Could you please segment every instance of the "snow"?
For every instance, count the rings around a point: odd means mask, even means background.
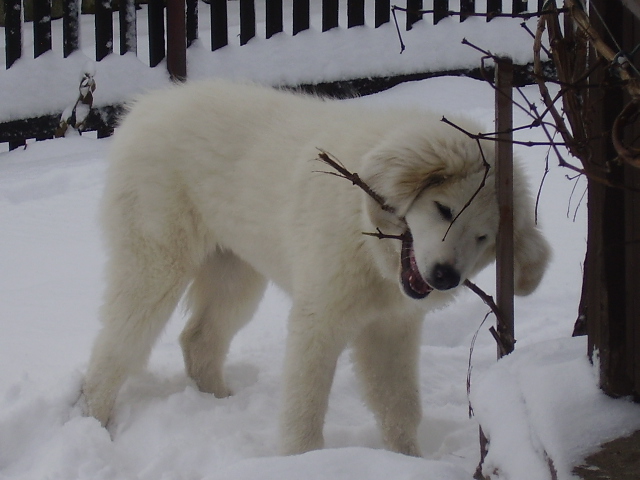
[[[238,480],[251,479],[407,479],[470,480],[479,460],[478,421],[491,441],[483,472],[495,479],[550,480],[549,458],[561,480],[571,479],[571,468],[605,441],[640,429],[640,407],[626,399],[611,399],[598,390],[596,369],[587,361],[585,338],[570,338],[580,293],[586,233],[586,205],[581,199],[585,181],[569,179],[552,156],[540,199],[539,218],[556,254],[541,287],[530,297],[516,298],[516,352],[496,363],[496,346],[485,324],[481,329],[472,355],[471,400],[475,416],[469,419],[466,381],[471,341],[488,308],[470,292],[463,292],[454,305],[426,317],[421,343],[420,374],[424,419],[418,431],[425,459],[410,458],[385,451],[374,420],[359,394],[348,353],[340,357],[325,426],[326,449],[292,457],[278,457],[278,417],[288,297],[271,286],[254,320],[233,342],[225,371],[235,395],[223,400],[199,392],[185,374],[177,338],[185,319],[179,310],[155,348],[147,370],[128,380],[119,396],[112,425],[106,430],[93,419],[83,417],[77,403],[82,376],[99,326],[97,316],[103,286],[102,271],[105,258],[96,221],[110,139],[96,140],[86,135],[33,143],[0,156],[0,327],[0,479]],[[378,95],[352,100],[378,106],[401,105],[425,107],[447,115],[463,113],[478,118],[490,131],[493,120],[493,92],[487,84],[466,78],[445,77],[404,84]],[[18,115],[29,99],[17,98],[22,84],[42,85],[41,66],[52,73],[50,96],[57,87],[56,75],[69,75],[70,94],[59,103],[75,102],[81,72],[87,68],[84,53],[71,57],[75,71],[62,72],[53,53],[0,73],[0,83],[12,78],[11,89],[0,88],[0,103]],[[96,98],[111,85],[113,97],[167,83],[132,55],[112,56],[96,64]],[[222,52],[232,74],[267,81],[294,80],[264,47],[250,71],[242,50],[253,43]],[[349,35],[358,36],[356,31],[336,30],[320,45],[320,35],[309,31],[307,42],[317,50],[336,48],[326,54],[326,73],[337,76],[351,68],[341,43]],[[516,148],[535,187],[541,182],[547,153],[544,148]],[[203,62],[201,75],[217,72],[205,47],[195,46],[189,61]],[[320,81],[324,78],[306,62],[302,51],[297,75]],[[491,267],[474,279],[483,289],[492,293],[494,278]],[[371,66],[371,57],[357,60],[362,68],[384,69],[388,58],[381,55],[379,66]],[[518,138],[542,140],[539,131],[522,131]],[[528,123],[522,111],[514,111],[517,125]],[[532,101],[538,98],[535,86],[523,89]],[[117,81],[135,77],[132,89]],[[287,43],[285,34],[268,41]],[[453,61],[459,54],[454,52],[441,61]],[[359,29],[363,37],[373,36],[369,30]],[[461,40],[450,36],[448,46]]]

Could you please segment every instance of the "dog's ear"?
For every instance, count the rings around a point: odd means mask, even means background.
[[[420,157],[413,152],[408,152],[402,156],[395,151],[384,149],[377,149],[365,157],[362,170],[359,175],[364,182],[375,192],[383,198],[396,212],[397,216],[403,216],[420,193],[426,188],[446,182],[446,177],[442,172],[441,166],[433,156]]]
[[[514,289],[516,294],[523,296],[528,295],[536,289],[541,281],[548,265],[551,255],[551,248],[535,221],[533,202],[521,172],[516,169],[514,179],[514,192],[520,192],[514,196]]]
[[[531,294],[538,286],[542,279],[548,265],[551,254],[550,246],[539,230],[534,224],[529,227],[515,232],[514,237],[514,241],[515,293],[522,296]]]

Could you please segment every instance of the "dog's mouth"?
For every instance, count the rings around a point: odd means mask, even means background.
[[[401,255],[401,283],[406,294],[413,299],[424,299],[433,289],[423,278],[419,271],[416,261],[413,245],[413,239],[410,231],[408,229],[403,236]]]

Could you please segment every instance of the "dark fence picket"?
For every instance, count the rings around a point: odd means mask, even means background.
[[[22,54],[22,25],[21,21],[22,7],[21,0],[5,0],[5,28],[6,50],[6,68],[10,68],[16,60],[20,58]]]
[[[135,0],[119,0],[119,17],[120,39],[120,54],[122,55],[129,52],[137,52],[137,21]]]
[[[471,16],[475,13],[475,0],[460,0],[460,21],[462,22]]]
[[[347,0],[347,25],[349,29],[356,26],[363,26],[365,23],[365,4],[364,0]]]
[[[227,0],[210,0],[211,33],[211,49],[214,51],[227,45],[228,41]]]
[[[491,20],[496,16],[502,13],[502,0],[487,0],[487,15],[486,20],[487,22]]]
[[[198,0],[186,0],[186,43],[187,47],[191,46],[194,41],[198,38]]]
[[[423,15],[421,11],[423,7],[423,0],[407,0],[406,9],[406,30],[411,30],[414,24],[420,20],[421,20]]]
[[[113,24],[112,20],[113,16],[113,11],[111,1],[107,0],[97,0],[95,3],[95,23],[96,55],[96,59],[98,62],[113,52]]]
[[[528,11],[528,0],[512,0],[512,13],[515,15]]]
[[[157,66],[165,57],[165,47],[164,0],[148,0],[148,21],[149,43],[149,59],[151,68]]]
[[[65,0],[63,6],[63,56],[66,58],[74,52],[79,49],[79,39],[80,35],[79,28],[80,5],[78,0]]]
[[[265,5],[265,17],[266,27],[265,34],[267,39],[270,38],[274,35],[283,31],[283,0],[266,0]]]
[[[167,68],[171,77],[175,81],[182,81],[186,80],[187,73],[186,68],[186,5],[185,0],[167,0]]]
[[[33,19],[34,41],[34,58],[36,58],[42,54],[52,49],[51,11],[51,0],[33,0]]]
[[[339,0],[322,0],[322,31],[324,32],[339,26]]]
[[[449,0],[434,0],[433,7],[434,11],[433,16],[433,22],[435,26],[439,21],[449,16]]]
[[[375,9],[374,13],[375,17],[375,29],[389,22],[390,20],[390,15],[391,7],[390,0],[375,0]]]
[[[294,36],[295,35],[301,32],[309,29],[310,23],[310,5],[309,0],[293,0],[293,9],[292,13],[293,17],[293,28],[292,32]]]
[[[255,37],[256,33],[255,0],[239,0],[240,28],[240,45],[244,45],[251,39]]]

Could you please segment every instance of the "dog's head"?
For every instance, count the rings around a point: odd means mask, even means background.
[[[493,160],[493,144],[482,144],[482,153],[478,143],[452,127],[432,119],[427,128],[411,128],[400,129],[383,140],[365,159],[361,176],[366,183],[395,209],[395,214],[386,213],[370,198],[365,199],[367,216],[373,227],[387,233],[403,235],[404,241],[380,240],[374,248],[378,249],[379,266],[385,275],[399,277],[402,289],[409,296],[416,299],[424,298],[433,290],[445,291],[457,287],[494,260],[499,215],[495,190]],[[550,248],[535,223],[533,202],[524,176],[516,164],[514,171],[514,191],[515,293],[526,296],[538,286],[548,263]],[[470,131],[480,132],[479,126],[460,121]],[[483,159],[489,164],[488,174]]]

